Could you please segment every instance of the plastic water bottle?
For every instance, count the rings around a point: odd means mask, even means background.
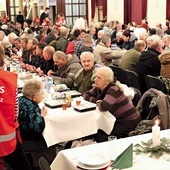
[[[20,73],[20,64],[18,63],[16,63],[16,67],[17,73]]]
[[[52,92],[53,92],[52,87],[53,89],[53,79],[50,75],[49,78],[48,76],[45,82],[45,86],[46,92],[48,95],[48,97],[50,97]]]
[[[47,82],[49,87],[52,87],[53,85],[53,80],[52,76],[49,76],[47,80],[49,81]]]

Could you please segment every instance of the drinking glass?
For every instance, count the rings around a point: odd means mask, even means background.
[[[76,103],[77,107],[79,105],[81,105],[81,98],[79,97],[77,98],[76,99]]]
[[[62,109],[65,110],[67,110],[67,103],[63,103],[62,105]]]
[[[117,148],[116,150],[117,144],[117,137],[112,135],[110,136],[108,136],[108,152],[111,160],[115,160],[117,155]]]

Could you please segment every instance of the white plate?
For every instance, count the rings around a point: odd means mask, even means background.
[[[78,167],[88,170],[97,170],[102,169],[106,167],[110,164],[110,161],[108,161],[108,162],[101,165],[95,166],[86,165],[79,162]]]
[[[110,160],[108,156],[107,156],[103,153],[93,153],[89,152],[87,153],[88,152],[81,154],[78,156],[78,161],[82,164],[90,166],[99,166],[107,163],[111,161]]]

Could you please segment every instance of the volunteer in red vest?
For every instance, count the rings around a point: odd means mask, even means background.
[[[18,106],[17,85],[17,74],[10,72],[4,70],[4,52],[2,46],[0,46],[0,170],[4,169],[3,168],[3,160],[5,160],[13,169],[14,170],[19,170],[23,169],[26,170],[30,170],[29,165],[22,151],[21,146],[21,140],[18,128],[18,123],[17,119],[18,111]]]

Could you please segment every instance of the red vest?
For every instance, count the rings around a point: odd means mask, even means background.
[[[11,153],[15,150],[16,146],[16,128],[18,127],[18,123],[16,120],[15,110],[16,104],[16,99],[17,79],[17,74],[2,70],[0,70],[0,157],[3,156],[7,155]]]

